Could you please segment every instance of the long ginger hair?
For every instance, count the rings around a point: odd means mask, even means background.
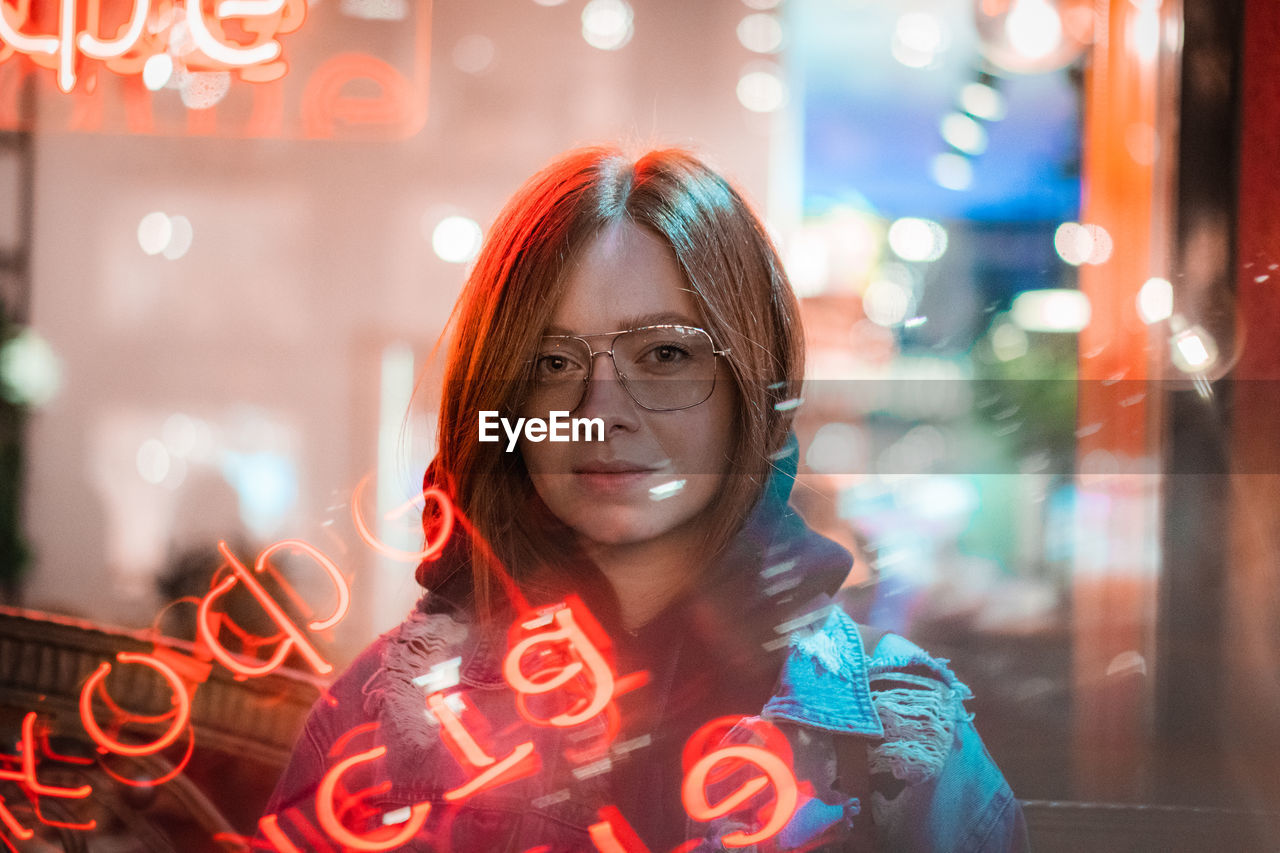
[[[714,554],[732,538],[758,499],[771,468],[771,456],[782,448],[791,426],[791,407],[777,404],[799,396],[803,370],[803,341],[797,304],[777,254],[761,222],[731,184],[687,151],[655,149],[632,161],[619,149],[599,147],[570,151],[536,174],[511,198],[491,228],[452,315],[438,423],[438,453],[428,469],[425,483],[443,489],[467,522],[468,536],[460,537],[461,561],[445,561],[468,572],[474,612],[482,619],[490,617],[499,572],[521,589],[575,562],[574,540],[538,499],[519,453],[506,453],[501,444],[478,442],[478,416],[483,409],[512,416],[528,384],[528,364],[565,288],[566,271],[579,252],[606,226],[624,219],[646,228],[669,243],[701,310],[705,327],[726,357],[737,392],[737,441],[722,494],[708,510],[705,545]],[[416,579],[429,590],[444,581],[432,562],[421,564]],[[430,531],[437,522],[430,503],[423,523]]]

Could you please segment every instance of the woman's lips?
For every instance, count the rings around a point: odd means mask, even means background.
[[[581,466],[573,470],[574,482],[586,490],[603,495],[622,493],[637,488],[658,469],[634,465],[606,464]]]

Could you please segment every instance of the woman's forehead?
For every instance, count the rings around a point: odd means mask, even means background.
[[[702,314],[670,246],[660,236],[630,222],[618,222],[608,227],[591,240],[568,271],[563,294],[552,315],[548,332],[578,334],[619,330],[658,323],[700,324]]]

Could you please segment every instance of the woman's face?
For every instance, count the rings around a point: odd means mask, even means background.
[[[577,533],[584,548],[653,544],[665,539],[674,545],[686,543],[723,482],[733,445],[736,392],[726,364],[717,364],[714,390],[705,402],[677,411],[650,411],[636,404],[619,380],[611,357],[596,355],[586,393],[573,418],[600,418],[604,425],[604,441],[534,442],[521,438],[520,449],[537,493],[553,514]],[[657,324],[678,324],[705,328],[701,313],[670,247],[659,236],[635,224],[622,222],[608,227],[588,244],[576,264],[567,269],[567,287],[544,334],[588,336]],[[588,339],[596,352],[610,347],[609,336]],[[547,417],[547,412],[521,411],[523,417]]]

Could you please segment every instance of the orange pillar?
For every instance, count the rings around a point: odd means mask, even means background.
[[[1150,277],[1167,274],[1159,169],[1172,152],[1155,145],[1160,97],[1158,24],[1175,13],[1173,0],[1155,6],[1120,0],[1098,0],[1096,35],[1085,82],[1082,222],[1102,226],[1110,235],[1115,249],[1107,262],[1080,268],[1080,288],[1091,300],[1092,320],[1079,336],[1076,554],[1072,587],[1073,653],[1073,766],[1076,797],[1130,801],[1143,797],[1154,666],[1154,624],[1157,578],[1150,542],[1158,535],[1159,479],[1151,466],[1158,460],[1157,401],[1134,393],[1145,390],[1150,353],[1147,330],[1134,307],[1139,289]]]

